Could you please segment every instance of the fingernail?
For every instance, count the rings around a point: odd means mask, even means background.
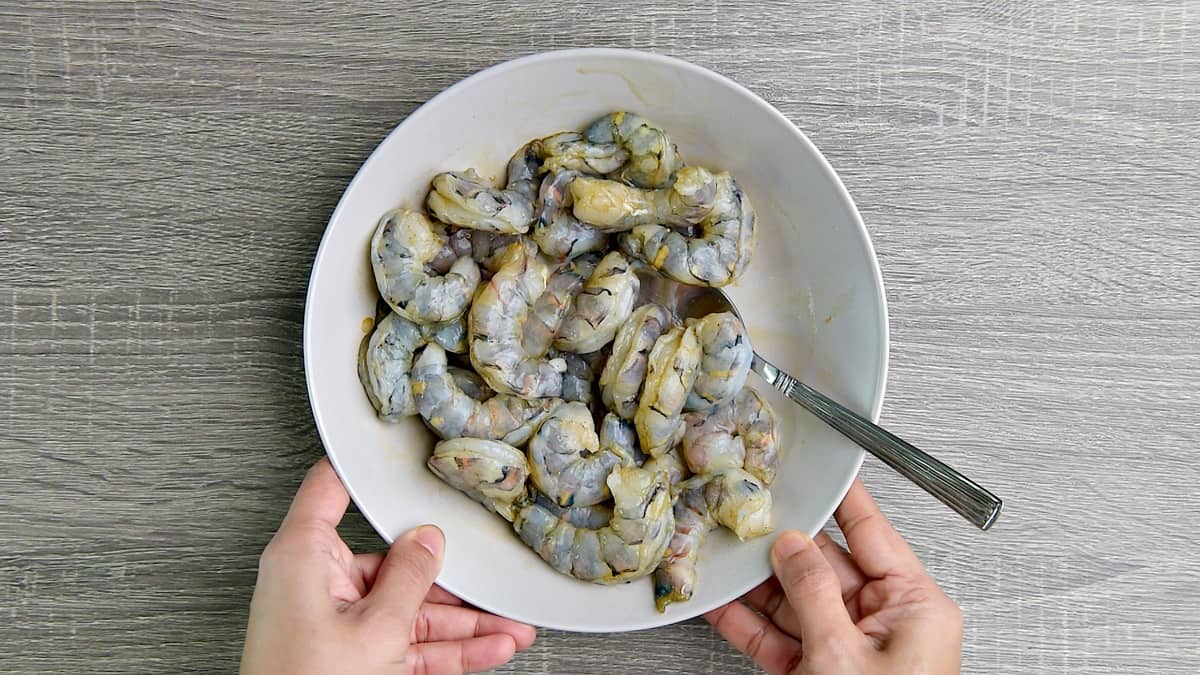
[[[776,559],[780,560],[788,558],[800,552],[813,542],[807,534],[797,531],[787,531],[779,536],[774,545],[772,551]]]
[[[415,530],[413,536],[416,541],[425,548],[437,559],[441,558],[444,546],[444,538],[439,528],[432,525],[424,525]]]

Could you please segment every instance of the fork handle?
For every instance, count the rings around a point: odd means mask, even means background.
[[[931,494],[983,531],[990,528],[999,515],[1003,501],[973,481],[939,460],[840,404],[771,364],[755,354],[752,368],[770,384],[811,413]]]

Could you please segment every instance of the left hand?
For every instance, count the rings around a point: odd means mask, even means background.
[[[349,496],[326,458],[309,470],[281,527],[261,555],[257,584],[252,599],[241,668],[241,673],[460,673],[491,669],[510,661],[516,651],[530,647],[535,637],[534,627],[468,608],[460,600],[433,584],[443,561],[444,539],[440,530],[428,524],[398,536],[386,556],[380,553],[353,554],[337,533],[337,527],[348,506]]]

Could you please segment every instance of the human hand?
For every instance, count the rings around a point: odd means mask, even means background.
[[[245,674],[276,673],[460,673],[491,669],[509,661],[517,650],[528,648],[535,639],[534,627],[477,611],[432,583],[441,567],[444,544],[442,532],[433,526],[421,526],[398,537],[387,553],[353,554],[335,530],[349,504],[349,496],[326,458],[309,470],[280,528],[261,556],[240,671]]]
[[[836,673],[959,673],[962,636],[962,611],[933,581],[901,536],[895,531],[857,478],[834,516],[850,547],[848,552],[822,532],[814,541],[799,532],[785,532],[774,542],[771,558],[776,575],[738,600],[705,614],[705,618],[737,649],[746,654],[769,673],[815,674]]]

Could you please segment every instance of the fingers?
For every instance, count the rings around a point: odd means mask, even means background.
[[[840,583],[837,576],[817,545],[807,535],[789,530],[779,537],[772,548],[772,563],[781,586],[798,621],[801,640],[805,643],[819,643],[832,636],[846,633],[854,628],[842,599]]]
[[[748,656],[768,673],[788,673],[799,663],[802,653],[800,643],[743,604],[735,601],[705,614],[705,618],[734,648]]]
[[[424,599],[439,572],[444,549],[444,537],[439,529],[430,524],[409,531],[397,538],[379,567],[373,586],[361,604],[363,613],[380,626],[384,633],[407,635],[411,633],[413,622]]]
[[[425,598],[425,602],[446,605],[462,606],[464,603],[461,599],[457,597],[435,584],[430,589]]]
[[[350,572],[352,580],[360,591],[361,595],[366,595],[373,586],[379,569],[385,557],[385,553],[374,552],[355,555]],[[429,590],[424,599],[426,603],[460,606],[465,605],[462,600],[435,584]]]
[[[459,641],[447,641],[416,644],[411,646],[405,656],[405,661],[414,675],[478,672],[495,668],[510,661],[518,648],[511,635],[503,634],[494,634],[481,637],[475,637]]]
[[[308,472],[297,492],[280,530],[305,524],[320,523],[336,528],[348,507],[349,497],[344,487],[327,458],[321,458]]]
[[[890,573],[923,573],[923,567],[901,536],[893,528],[866,489],[860,478],[856,478],[842,503],[835,512],[835,519],[845,535],[850,552],[859,568],[869,577],[880,578]]]
[[[847,600],[859,591],[868,580],[849,553],[833,540],[828,534],[821,532],[813,539],[838,577],[843,601]]]
[[[414,642],[422,643],[461,640],[469,638],[497,634],[504,634],[512,637],[517,649],[525,649],[532,644],[536,636],[536,630],[531,626],[473,609],[426,602],[422,605],[414,622],[413,634]]]

